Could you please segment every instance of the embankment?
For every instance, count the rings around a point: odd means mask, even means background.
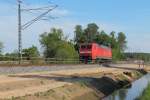
[[[18,97],[16,98],[12,97],[13,100],[21,100],[19,99],[28,100],[99,100],[106,96],[107,96],[117,90],[126,86],[128,86],[134,81],[138,79],[147,73],[145,70],[133,70],[131,71],[124,71],[121,73],[116,74],[112,73],[108,73],[103,75],[98,74],[81,76],[77,75],[72,76],[72,78],[73,79],[69,80],[72,84],[73,85],[65,85],[65,86],[53,89],[50,90],[45,92],[39,93],[37,93],[33,95],[27,95],[23,97]]]

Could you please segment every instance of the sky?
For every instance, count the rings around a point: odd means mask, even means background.
[[[53,10],[50,14],[57,18],[46,21],[39,21],[35,23],[22,32],[23,44],[23,48],[31,47],[33,45],[38,46],[41,51],[41,47],[39,41],[39,35],[43,33],[43,32],[47,32],[50,31],[50,28],[54,27],[63,29],[66,36],[73,38],[74,34],[74,29],[75,25],[79,24],[84,26],[85,28],[88,23],[95,23],[99,26],[100,30],[104,30],[105,31],[109,34],[111,31],[115,31],[116,33],[120,32],[124,32],[126,34],[128,43],[128,47],[127,51],[134,52],[145,52],[150,53],[150,27],[149,29],[150,23],[150,0],[21,0],[23,1],[22,6],[22,8],[34,8],[46,6],[51,2],[51,4],[55,4],[58,5],[57,9]],[[0,0],[0,41],[3,42],[4,46],[3,52],[11,52],[17,49],[18,48],[17,17],[17,5],[16,0]],[[37,13],[36,14],[32,14],[27,12],[22,12],[22,22],[23,24],[36,17]]]

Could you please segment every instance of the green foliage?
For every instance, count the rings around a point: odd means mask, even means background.
[[[75,28],[75,40],[76,46],[74,47],[78,48],[75,50],[78,50],[80,42],[81,43],[88,43],[95,42],[101,45],[110,46],[111,46],[113,54],[113,60],[119,60],[123,58],[124,57],[123,53],[127,46],[127,43],[125,34],[123,32],[119,32],[117,37],[116,34],[113,30],[110,34],[107,34],[104,30],[100,31],[99,30],[98,32],[99,28],[95,23],[91,23],[86,26],[88,27],[84,29],[83,30],[81,25],[77,25]]]
[[[82,29],[82,26],[80,25],[76,25],[75,30],[75,42],[78,44],[83,43],[87,42],[85,43],[94,42],[95,39],[98,33],[98,31],[99,27],[94,23],[89,23],[91,24],[88,24],[86,29]]]
[[[1,43],[0,41],[0,55],[2,55],[1,52],[2,54],[3,45],[2,41]]]
[[[38,50],[36,46],[31,46],[33,47],[27,48],[22,50],[23,57],[28,57],[26,58],[31,59],[33,57],[39,57],[39,55],[40,55]]]
[[[69,43],[65,37],[64,39],[63,31],[61,29],[57,29],[53,28],[49,33],[43,33],[40,37],[40,42],[42,46],[44,49],[44,56],[47,58],[52,58],[65,59],[78,58],[78,54],[75,50],[74,46],[70,41]]]
[[[88,43],[93,42],[94,42],[94,38],[95,40],[97,33],[98,35],[98,31],[99,27],[94,23],[91,23],[87,25],[87,27],[84,32],[85,32],[85,36],[88,36],[86,38],[87,42],[90,42]]]
[[[75,42],[76,42],[79,43],[77,42],[81,43],[85,41],[85,39],[83,33],[82,26],[81,25],[77,25],[75,28],[75,34],[76,32],[75,37]]]
[[[0,59],[2,61],[10,61],[8,60],[13,61],[19,60],[18,59],[18,52],[16,50],[11,53],[7,53],[1,56]]]
[[[123,58],[123,54],[121,52],[119,46],[118,48],[114,48],[112,49],[112,53],[113,57],[112,55],[113,59],[114,60],[119,60]]]
[[[44,49],[44,53],[45,57],[50,58],[56,57],[55,56],[58,46],[58,43],[59,45],[62,41],[63,33],[61,29],[56,29],[55,28],[51,29],[52,30],[48,33],[46,32],[42,34],[41,34],[40,38],[40,42],[42,46]]]
[[[99,35],[98,33],[94,41],[99,44],[103,45],[108,46],[111,44],[111,40],[109,36],[110,35],[108,35],[103,31],[101,31]]]
[[[60,43],[60,44],[57,49],[56,53],[55,58],[62,59],[78,59],[79,56],[78,55],[74,48],[73,44],[67,43],[68,42],[64,42]]]
[[[118,48],[118,42],[115,35],[117,34],[113,31],[110,33],[110,42],[111,40],[110,44],[111,42],[111,47],[114,48]]]
[[[144,60],[145,62],[149,62],[150,60],[150,53],[124,53],[125,59],[139,60]]]
[[[118,35],[118,42],[120,47],[123,52],[125,48],[126,50],[127,46],[126,48],[126,43],[127,43],[125,34],[123,32],[119,32]]]
[[[19,52],[15,51],[11,53],[6,53],[5,56],[8,57],[18,57],[18,53]]]

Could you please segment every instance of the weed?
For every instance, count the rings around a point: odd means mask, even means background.
[[[66,98],[63,94],[62,100],[65,100]]]
[[[40,82],[43,86],[44,83],[45,82],[41,80]]]
[[[40,93],[35,93],[34,96],[39,97],[40,95]]]
[[[11,99],[12,100],[16,100],[16,99],[13,95]]]
[[[82,88],[85,88],[86,87],[88,83],[84,81],[80,81],[79,83]]]

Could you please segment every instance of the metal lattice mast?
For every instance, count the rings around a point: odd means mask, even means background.
[[[21,0],[17,0],[18,4],[18,49],[19,53],[18,54],[19,60],[19,64],[21,64],[22,58],[22,32],[21,25],[22,27],[21,22]]]

